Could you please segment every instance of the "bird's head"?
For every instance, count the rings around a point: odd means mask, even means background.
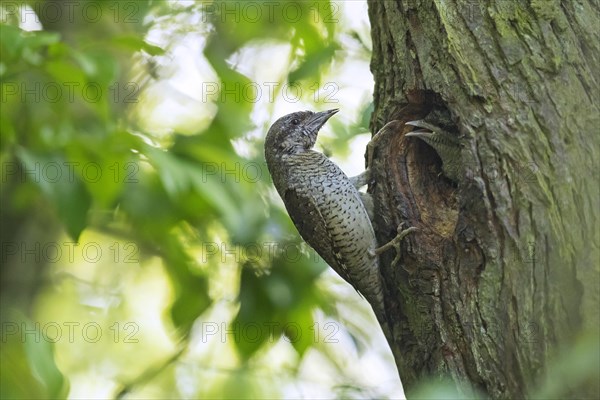
[[[265,147],[267,154],[271,153],[279,155],[300,153],[311,149],[315,144],[319,130],[326,122],[329,118],[339,111],[338,108],[320,112],[304,111],[292,113],[279,118],[270,128],[266,136]]]

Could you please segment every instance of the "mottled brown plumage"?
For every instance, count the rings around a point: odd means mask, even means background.
[[[343,171],[322,153],[312,150],[319,130],[323,125],[337,110],[316,113],[309,111],[292,113],[277,120],[269,130],[265,143],[265,154],[267,165],[275,186],[282,199],[291,218],[303,239],[344,279],[363,295],[371,305],[381,324],[387,326],[383,301],[383,284],[379,269],[378,260],[374,253],[377,243],[372,225],[358,191]]]

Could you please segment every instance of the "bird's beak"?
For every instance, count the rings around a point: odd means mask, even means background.
[[[424,130],[419,130],[415,131],[412,131],[408,133],[405,134],[405,137],[415,137],[428,138],[432,136],[433,132]]]
[[[405,134],[405,137],[419,137],[426,138],[430,137],[433,133],[434,127],[424,121],[420,120],[412,121],[404,123],[407,125],[414,126],[420,128],[425,128],[423,129],[419,129]]]
[[[309,131],[317,133],[321,127],[326,123],[328,119],[339,111],[339,109],[333,109],[329,110],[315,113],[306,123],[306,127],[307,127]]]

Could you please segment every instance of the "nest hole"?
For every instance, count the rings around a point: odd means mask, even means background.
[[[407,142],[407,151],[406,155],[408,175],[411,190],[418,208],[422,223],[426,225],[441,236],[450,239],[454,233],[458,219],[457,185],[443,174],[442,161],[434,149],[423,141],[415,138],[404,138]]]

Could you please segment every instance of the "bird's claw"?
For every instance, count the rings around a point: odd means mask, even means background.
[[[400,244],[403,238],[410,233],[419,230],[415,227],[410,227],[403,230],[404,222],[398,226],[397,230],[397,234],[392,240],[380,247],[369,251],[369,254],[376,256],[380,255],[387,250],[393,247],[396,251],[396,255],[393,261],[392,260],[392,265],[396,265],[400,260],[401,255]]]

